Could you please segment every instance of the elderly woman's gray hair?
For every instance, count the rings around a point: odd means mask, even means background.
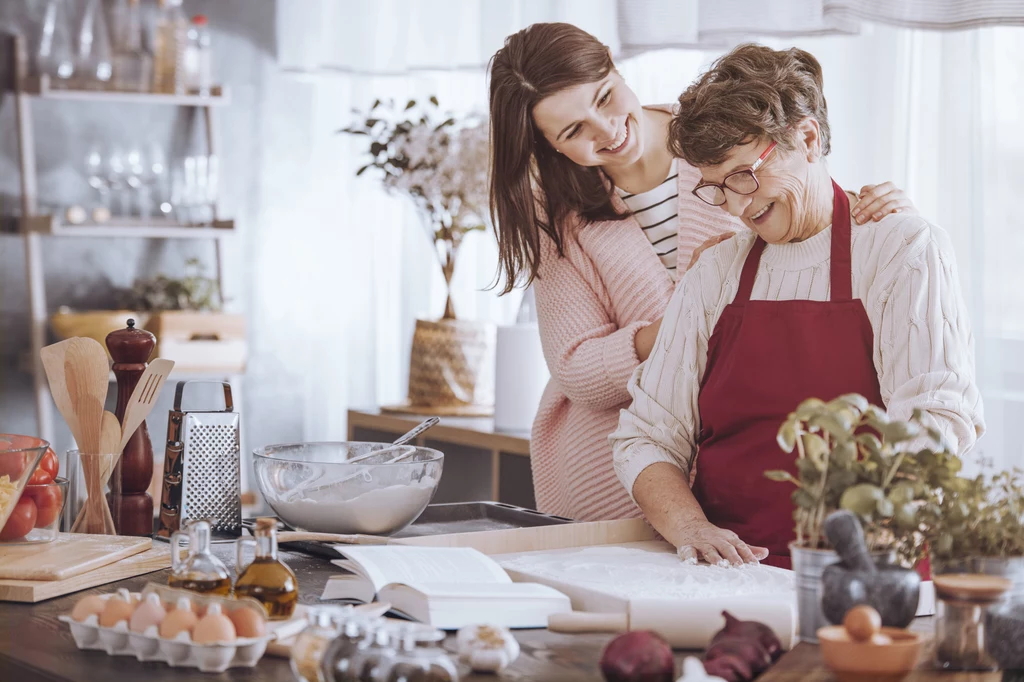
[[[816,119],[821,130],[822,156],[830,153],[830,132],[820,63],[809,53],[800,49],[774,50],[757,44],[744,44],[718,59],[706,73],[680,96],[678,111],[671,122],[669,143],[673,153],[696,167],[720,164],[732,148],[759,138],[774,140],[784,149],[793,149],[787,131],[791,125],[808,117]]]

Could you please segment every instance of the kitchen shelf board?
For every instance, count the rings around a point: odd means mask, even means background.
[[[39,77],[28,77],[22,82],[21,89],[25,95],[45,99],[105,103],[130,103],[181,106],[223,106],[230,102],[229,90],[221,86],[213,86],[210,95],[161,93],[63,88],[54,88],[50,86],[50,79],[46,75]]]

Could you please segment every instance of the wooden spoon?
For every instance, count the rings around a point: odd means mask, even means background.
[[[68,425],[76,442],[81,444],[82,440],[74,410],[68,390],[65,372],[65,363],[66,351],[72,340],[68,339],[40,349],[40,355],[43,367],[47,377],[51,395],[58,410]]]

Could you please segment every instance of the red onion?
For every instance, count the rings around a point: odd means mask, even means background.
[[[746,682],[753,679],[755,675],[747,662],[739,656],[734,654],[724,654],[712,660],[704,662],[705,671],[708,676],[717,676],[728,682]]]
[[[737,656],[747,663],[755,676],[767,669],[772,663],[771,658],[761,645],[758,640],[739,636],[726,636],[716,639],[706,652],[705,661],[710,661],[726,655],[733,655]]]
[[[738,637],[750,639],[757,641],[768,655],[772,661],[776,661],[784,652],[780,641],[772,629],[762,623],[755,621],[742,621],[734,617],[727,611],[723,611],[722,614],[726,621],[725,627],[715,635],[712,641],[712,645],[718,640],[725,637]]]
[[[600,662],[600,668],[606,682],[673,682],[675,678],[675,666],[671,648],[661,636],[652,631],[635,631],[622,634],[611,641],[604,649]]]

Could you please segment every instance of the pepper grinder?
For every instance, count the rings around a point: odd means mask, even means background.
[[[119,535],[136,536],[151,536],[153,532],[154,507],[152,498],[147,492],[152,478],[154,459],[152,445],[145,419],[129,439],[112,476],[110,500],[113,518],[118,519],[116,530]],[[135,328],[135,319],[127,319],[127,328],[114,331],[107,335],[106,343],[114,363],[112,367],[118,385],[118,394],[115,415],[122,424],[129,400],[138,382],[147,366],[147,362],[156,344],[156,337],[150,332]]]

